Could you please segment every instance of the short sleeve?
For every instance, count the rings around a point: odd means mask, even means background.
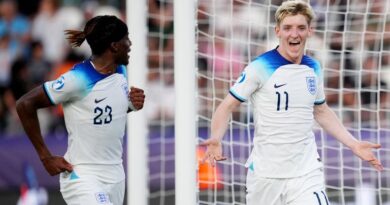
[[[259,65],[253,62],[247,66],[236,81],[234,85],[230,88],[229,93],[238,100],[242,102],[244,102],[248,100],[248,99],[252,94],[254,92],[260,87],[261,83],[258,70],[259,70],[258,66]]]
[[[83,92],[85,89],[82,83],[81,82],[80,78],[77,77],[77,72],[73,72],[72,70],[68,72],[60,76],[60,77],[53,81],[49,81],[44,83],[44,90],[46,94],[50,100],[52,104],[58,104],[73,100],[81,96]]]
[[[325,103],[325,99],[324,86],[324,78],[323,71],[320,67],[316,72],[318,78],[317,83],[318,83],[317,85],[318,89],[314,105],[319,105]]]

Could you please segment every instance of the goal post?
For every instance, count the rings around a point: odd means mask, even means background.
[[[148,127],[145,111],[143,110],[136,112],[132,112],[128,115],[127,134],[127,204],[147,205],[149,192],[148,189],[148,152],[147,148],[148,138]],[[146,85],[146,75],[148,70],[147,65],[147,26],[146,22],[147,16],[147,0],[128,0],[126,6],[126,19],[129,29],[129,36],[132,42],[130,57],[128,68],[128,77],[130,85],[145,89]]]
[[[176,204],[196,205],[196,146],[197,142],[196,137],[196,115],[197,101],[195,96],[196,91],[195,48],[195,15],[196,1],[189,2],[181,0],[174,0],[174,7],[174,77],[176,97],[175,102],[176,107],[175,110],[175,190]]]

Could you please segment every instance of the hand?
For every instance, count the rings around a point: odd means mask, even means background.
[[[365,141],[359,141],[355,147],[352,150],[354,153],[356,155],[361,158],[361,159],[370,163],[376,170],[381,171],[383,170],[383,167],[380,161],[376,158],[374,154],[371,150],[380,148],[381,146],[380,144],[376,144]]]
[[[143,108],[145,98],[144,91],[144,90],[132,86],[128,95],[128,98],[129,100],[132,104],[136,110],[139,110]]]
[[[202,146],[207,146],[207,149],[204,158],[202,159],[202,163],[206,162],[207,161],[213,166],[215,166],[215,161],[222,161],[227,159],[226,157],[222,156],[222,149],[221,142],[218,140],[213,138],[209,138],[211,139],[208,139],[199,145]]]
[[[73,166],[62,157],[60,156],[52,156],[41,159],[41,160],[47,172],[52,176],[53,176],[65,171],[72,172],[73,170]]]

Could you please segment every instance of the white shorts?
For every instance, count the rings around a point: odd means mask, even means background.
[[[284,179],[274,178],[267,178],[255,177],[253,172],[248,168],[247,180],[246,184],[247,188],[247,192],[246,199],[247,205],[261,205],[265,204],[270,205],[330,205],[326,193],[325,194],[324,175],[322,169],[317,169],[305,175],[300,177]]]
[[[106,183],[98,179],[94,176],[83,175],[82,177],[78,177],[75,172],[69,173],[64,172],[60,174],[60,190],[65,201],[69,205],[123,205],[124,196],[125,190],[125,179],[117,183]]]

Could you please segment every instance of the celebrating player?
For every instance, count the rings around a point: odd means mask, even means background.
[[[122,163],[123,143],[127,114],[129,111],[142,109],[145,96],[142,89],[132,87],[129,92],[127,80],[126,67],[128,61],[131,43],[128,37],[128,29],[126,24],[114,16],[97,16],[87,22],[83,31],[68,30],[66,33],[72,46],[80,46],[85,39],[93,52],[91,58],[77,64],[69,71],[61,76],[56,80],[47,82],[29,92],[17,101],[17,111],[26,132],[37,152],[45,168],[50,175],[60,174],[60,182],[61,192],[67,204],[112,204],[116,205],[123,204],[125,185],[125,176]],[[37,115],[37,109],[46,107],[62,103],[66,126],[68,133],[68,147],[64,157],[52,155],[43,140],[40,130]]]
[[[253,110],[255,129],[255,136],[253,140],[253,149],[246,165],[248,169],[246,186],[247,190],[246,200],[248,205],[262,204],[273,205],[320,205],[329,203],[325,191],[325,186],[322,162],[319,158],[312,128],[315,120],[326,131],[352,150],[355,155],[368,162],[379,171],[383,169],[382,165],[371,151],[380,147],[380,145],[355,139],[345,128],[331,109],[326,105],[323,84],[323,74],[318,61],[304,54],[306,40],[312,33],[311,25],[314,15],[312,8],[307,3],[300,1],[285,1],[277,10],[275,15],[276,23],[275,33],[279,40],[279,46],[259,56],[247,66],[215,112],[211,122],[211,137],[201,144],[208,146],[204,159],[213,164],[217,161],[226,159],[222,154],[221,141],[227,128],[229,118],[233,110],[242,103],[250,99],[253,105]]]

